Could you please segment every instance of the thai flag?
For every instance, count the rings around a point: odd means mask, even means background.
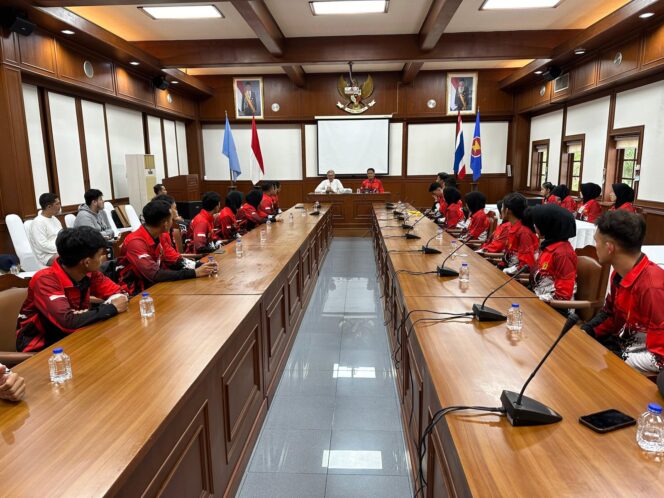
[[[462,126],[462,122],[460,114],[460,111],[458,111],[458,116],[456,132],[456,139],[455,150],[454,167],[453,169],[455,174],[461,179],[465,178],[466,172],[466,168],[464,159],[465,153]]]

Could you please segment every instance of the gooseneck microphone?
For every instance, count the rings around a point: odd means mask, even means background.
[[[428,240],[425,245],[422,246],[422,252],[425,254],[441,254],[440,250],[434,248],[430,248],[429,245],[432,240],[437,237],[437,234],[428,239]]]
[[[501,402],[506,414],[508,420],[514,426],[521,426],[544,425],[558,422],[562,420],[562,416],[547,406],[535,400],[524,395],[525,390],[538,371],[560,341],[575,324],[579,321],[579,317],[572,312],[567,319],[558,337],[526,381],[519,393],[504,390],[501,395]]]
[[[405,229],[410,230],[414,229],[414,228],[421,220],[425,218],[425,217],[423,214],[413,225],[405,224],[407,223],[402,224],[402,228]]]
[[[445,267],[445,263],[462,247],[466,245],[466,242],[459,240],[460,243],[457,248],[453,250],[437,268],[437,273],[439,277],[455,276],[459,276],[459,272],[451,268]]]
[[[472,309],[475,317],[478,321],[504,321],[508,318],[504,314],[494,309],[484,306],[489,298],[523,273],[529,270],[529,265],[525,265],[517,271],[513,276],[488,294],[483,301],[481,305],[474,304]]]

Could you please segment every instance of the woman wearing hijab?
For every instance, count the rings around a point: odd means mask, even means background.
[[[443,191],[443,196],[447,206],[445,214],[446,226],[449,229],[457,228],[460,222],[464,222],[465,217],[460,204],[461,198],[461,194],[458,189],[451,187],[446,187]]]
[[[559,300],[572,300],[574,295],[577,270],[577,256],[568,239],[576,236],[576,223],[573,215],[563,207],[551,204],[546,204],[529,209],[526,215],[532,221],[537,232],[543,239],[540,245],[540,252],[537,262],[535,271],[531,271],[531,282],[532,288],[536,295],[544,301]]]
[[[556,197],[560,206],[566,209],[571,213],[576,213],[576,204],[575,200],[571,197],[569,189],[565,184],[561,184],[556,187],[552,190],[551,195]]]
[[[236,216],[242,204],[243,197],[241,192],[237,191],[230,191],[226,197],[225,202],[225,206],[218,215],[215,220],[215,229],[218,230],[221,235],[222,239],[229,240],[235,238],[238,233],[241,233],[241,228]]]
[[[252,229],[261,224],[265,223],[270,218],[261,216],[258,211],[258,208],[262,199],[263,195],[261,190],[253,189],[246,196],[245,203],[241,205],[241,206],[237,212],[237,220],[243,223],[246,229],[248,230]]]
[[[614,210],[621,209],[626,210],[632,213],[636,213],[637,212],[633,204],[635,194],[633,189],[625,183],[617,183],[612,185],[612,190],[610,193],[610,198],[615,204],[609,209]]]
[[[477,240],[484,242],[487,238],[489,227],[489,220],[485,212],[486,200],[486,196],[482,193],[477,191],[466,194],[465,199],[466,204],[470,213],[469,224],[464,235],[460,238],[464,240]]]
[[[511,227],[511,223],[505,219],[505,212],[503,206],[503,200],[499,200],[497,204],[498,209],[502,222],[494,231],[484,244],[483,244],[478,252],[489,253],[502,253],[505,249],[507,243],[509,231]]]
[[[581,189],[582,201],[577,209],[577,213],[580,220],[592,223],[601,215],[602,211],[601,207],[597,199],[598,199],[601,194],[601,188],[598,184],[592,183],[582,183],[580,189]]]

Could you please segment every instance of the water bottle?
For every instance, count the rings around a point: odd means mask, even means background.
[[[521,311],[518,303],[513,303],[507,313],[507,327],[509,331],[516,334],[520,333],[522,328],[522,311]]]
[[[444,230],[443,230],[442,226],[438,226],[436,240],[441,241],[443,240],[443,234]]]
[[[357,188],[356,193],[359,194],[361,193],[361,189],[359,188]]]
[[[317,200],[314,204],[314,211],[319,211],[320,209],[320,202],[318,201]]]
[[[458,241],[456,240],[452,240],[451,243],[451,253],[450,251],[451,256],[450,260],[454,261],[457,255],[456,252],[458,244]]]
[[[263,244],[266,242],[267,238],[267,233],[266,229],[261,229],[260,232],[260,243]]]
[[[270,231],[272,227],[272,223],[270,219],[268,217],[268,220],[266,222],[266,230],[269,231]]]
[[[149,318],[154,316],[155,312],[154,301],[150,296],[148,292],[144,292],[140,295],[142,296],[139,302],[140,313],[142,318]]]
[[[215,262],[215,258],[212,256],[208,256],[208,261],[209,263],[213,263]],[[218,272],[216,270],[209,275],[211,277],[216,276]]]
[[[289,218],[288,216],[289,224],[293,224],[294,222],[294,217],[292,212],[290,213],[289,214]]]
[[[71,362],[69,356],[63,352],[63,348],[53,348],[53,354],[49,359],[50,380],[54,383],[60,384],[72,378]]]
[[[657,453],[664,453],[664,418],[662,415],[662,408],[659,404],[653,403],[649,403],[647,411],[642,414],[638,420],[637,425],[636,439],[639,446],[645,451]]]
[[[242,239],[239,233],[236,238],[236,243],[235,247],[236,257],[238,258],[242,258],[243,256],[243,252]]]
[[[460,282],[466,282],[466,283],[470,281],[470,272],[468,263],[464,262],[464,264],[463,262],[459,271],[459,278]]]
[[[10,269],[10,273],[14,275],[18,276],[20,272],[20,269],[18,265],[12,265]]]
[[[301,217],[305,217],[307,216],[306,209],[302,209],[301,212]]]

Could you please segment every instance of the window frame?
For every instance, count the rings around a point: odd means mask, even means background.
[[[604,170],[603,201],[610,203],[609,192],[613,183],[620,183],[622,179],[622,164],[623,156],[622,149],[617,149],[617,139],[624,137],[635,137],[638,141],[638,146],[636,150],[634,177],[636,177],[636,165],[640,166],[640,161],[642,157],[645,126],[638,126],[615,129],[611,130],[608,135],[607,148],[608,152]],[[635,202],[638,198],[638,194],[639,180],[633,180],[633,187],[635,194]]]
[[[546,175],[543,181],[549,181],[548,177],[550,161],[550,142],[550,139],[532,141],[531,158],[531,171],[530,186],[532,190],[540,190],[543,182],[542,179],[542,166],[545,165],[546,169]],[[540,160],[542,154],[538,149],[543,147],[546,147],[546,152],[547,158],[546,162]]]
[[[565,136],[562,141],[561,162],[558,183],[564,183],[570,188],[570,193],[576,196],[580,195],[580,186],[583,180],[583,168],[585,157],[585,134]],[[573,173],[574,159],[574,155],[568,152],[569,146],[575,143],[580,143],[581,147],[581,155],[579,173],[579,189],[575,190],[572,187],[574,175]]]

